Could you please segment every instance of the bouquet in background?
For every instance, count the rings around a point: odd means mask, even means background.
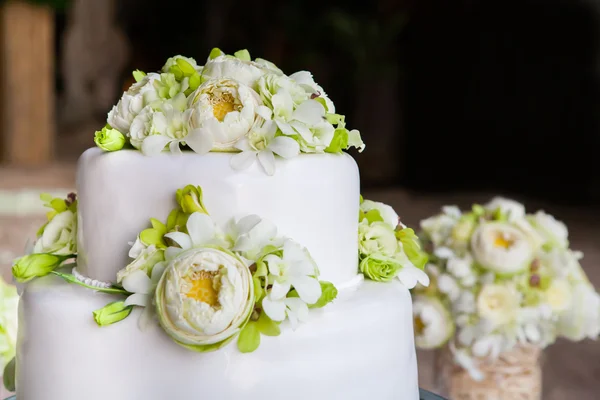
[[[17,320],[18,296],[16,287],[8,284],[0,277],[0,369],[0,375],[7,364],[12,360],[15,355],[15,351],[17,335]]]
[[[543,348],[551,344],[560,336],[577,342],[586,338],[597,338],[600,333],[600,297],[588,279],[579,262],[584,255],[569,248],[567,226],[543,211],[527,215],[524,206],[514,201],[502,198],[496,198],[486,205],[474,205],[470,211],[462,212],[455,206],[443,206],[442,213],[421,221],[422,239],[429,254],[429,262],[425,269],[432,281],[428,288],[417,287],[414,297],[414,321],[417,347],[429,349],[447,346],[451,352],[455,363],[467,370],[473,379],[480,380],[484,377],[478,367],[482,360],[493,360],[502,354],[521,346],[532,346]]]

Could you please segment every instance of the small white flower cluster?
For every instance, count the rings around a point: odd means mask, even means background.
[[[422,221],[423,240],[430,253],[430,263],[425,267],[432,280],[430,288],[418,288],[414,310],[416,343],[422,348],[436,348],[447,344],[454,353],[456,362],[469,371],[476,380],[482,377],[477,368],[477,359],[492,358],[519,345],[535,345],[543,348],[561,337],[576,341],[586,338],[597,338],[600,333],[600,298],[586,276],[579,262],[582,254],[569,249],[567,228],[563,223],[542,211],[526,215],[524,206],[514,201],[502,198],[496,198],[484,206],[475,205],[470,212],[463,213],[456,207],[444,207],[442,213]]]
[[[170,58],[159,73],[134,72],[137,82],[129,88],[108,115],[107,126],[96,134],[96,145],[107,151],[120,150],[127,142],[147,155],[155,155],[166,149],[179,154],[183,145],[200,154],[215,151],[240,152],[231,157],[231,166],[236,169],[245,169],[257,160],[268,175],[275,173],[275,156],[290,158],[301,153],[339,153],[353,146],[362,151],[365,146],[357,130],[347,130],[344,115],[336,114],[334,105],[325,92],[314,80],[310,72],[302,71],[287,76],[272,63],[259,58],[252,61],[246,49],[229,56],[214,48],[204,66],[199,66],[194,59],[178,56]]]

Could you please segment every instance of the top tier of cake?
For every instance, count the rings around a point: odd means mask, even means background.
[[[282,234],[294,239],[308,249],[319,267],[322,279],[340,285],[357,276],[357,248],[359,197],[359,174],[355,161],[348,154],[306,154],[289,160],[277,159],[277,174],[268,177],[256,164],[244,171],[233,170],[230,165],[231,153],[211,153],[201,156],[194,153],[175,155],[164,153],[154,157],[147,157],[136,151],[121,151],[108,154],[96,148],[85,152],[79,160],[77,186],[79,199],[78,230],[78,272],[91,278],[107,282],[115,282],[117,272],[131,261],[128,257],[130,246],[140,231],[149,227],[149,218],[155,218],[164,221],[176,204],[174,195],[176,190],[190,184],[203,187],[204,204],[216,223],[223,227],[233,218],[256,214],[275,223]]]

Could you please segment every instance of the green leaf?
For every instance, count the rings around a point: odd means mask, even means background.
[[[180,69],[182,72],[184,77],[189,77],[196,73],[198,73],[197,72],[191,64],[182,58],[178,58],[176,61],[177,65]]]
[[[321,308],[333,301],[337,297],[338,291],[336,287],[330,282],[324,281],[320,281],[321,289],[322,289],[322,293],[320,297],[315,304],[309,305],[310,308]]]
[[[209,55],[209,59],[211,60],[226,54],[223,52],[218,48],[213,48],[210,53]]]
[[[134,70],[132,74],[136,82],[140,82],[146,75],[146,73],[142,71],[138,70]]]
[[[348,147],[348,130],[345,128],[337,128],[334,132],[334,136],[329,146],[325,150],[326,152],[331,153],[340,153]]]
[[[16,387],[15,383],[16,379],[16,359],[14,356],[5,367],[3,373],[3,383],[5,388],[10,392],[16,392]]]
[[[281,331],[278,323],[272,320],[267,316],[265,312],[261,312],[256,324],[260,333],[261,333],[267,336],[276,336],[280,335]]]
[[[133,309],[133,306],[125,306],[125,303],[122,301],[118,301],[107,304],[105,307],[94,311],[93,312],[94,319],[99,326],[105,326],[113,324],[122,320],[129,316],[129,315]]]
[[[140,233],[140,238],[142,242],[148,246],[150,245],[154,245],[158,247],[166,247],[166,244],[164,240],[164,233],[152,228],[144,230]]]
[[[251,61],[251,57],[249,51],[246,49],[242,49],[244,50],[240,50],[234,53],[234,56],[238,59],[242,60],[243,61]]]
[[[251,320],[241,331],[238,338],[237,345],[240,352],[245,353],[249,353],[255,351],[259,347],[260,343],[260,332],[257,323]]]

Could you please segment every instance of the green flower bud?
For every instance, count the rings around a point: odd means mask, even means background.
[[[97,146],[103,150],[109,152],[120,150],[123,148],[126,142],[125,136],[119,131],[108,126],[106,126],[100,131],[96,131],[94,140]]]
[[[120,321],[128,317],[134,307],[132,305],[126,306],[124,301],[117,301],[108,304],[104,307],[100,309],[93,311],[94,319],[99,326],[106,326]]]
[[[242,49],[244,50],[240,50],[234,53],[234,57],[235,57],[240,60],[249,62],[251,61],[251,57],[249,51],[246,49]]]
[[[194,187],[193,185],[189,185],[184,188],[177,190],[177,195],[176,193],[177,200],[183,212],[190,214],[197,212],[208,214],[208,213],[203,203],[202,196],[202,190],[200,186]]]
[[[39,254],[32,254],[22,257],[15,262],[12,268],[13,275],[18,282],[26,282],[37,277],[42,277],[51,273],[52,271],[60,266],[62,262],[70,258],[74,257],[74,255],[68,255],[64,256],[41,253]]]
[[[134,70],[132,74],[136,82],[140,82],[146,75],[146,73],[142,71],[138,70]]]
[[[16,374],[16,358],[13,357],[7,365],[5,366],[3,374],[3,383],[6,389],[11,392],[15,392],[16,390],[15,380]]]
[[[218,48],[213,48],[210,53],[209,55],[209,59],[211,60],[223,55],[225,55],[225,53]]]
[[[362,273],[368,278],[375,281],[386,282],[391,281],[398,273],[401,268],[401,264],[396,259],[379,254],[373,254],[364,258],[360,261],[359,268]]]

